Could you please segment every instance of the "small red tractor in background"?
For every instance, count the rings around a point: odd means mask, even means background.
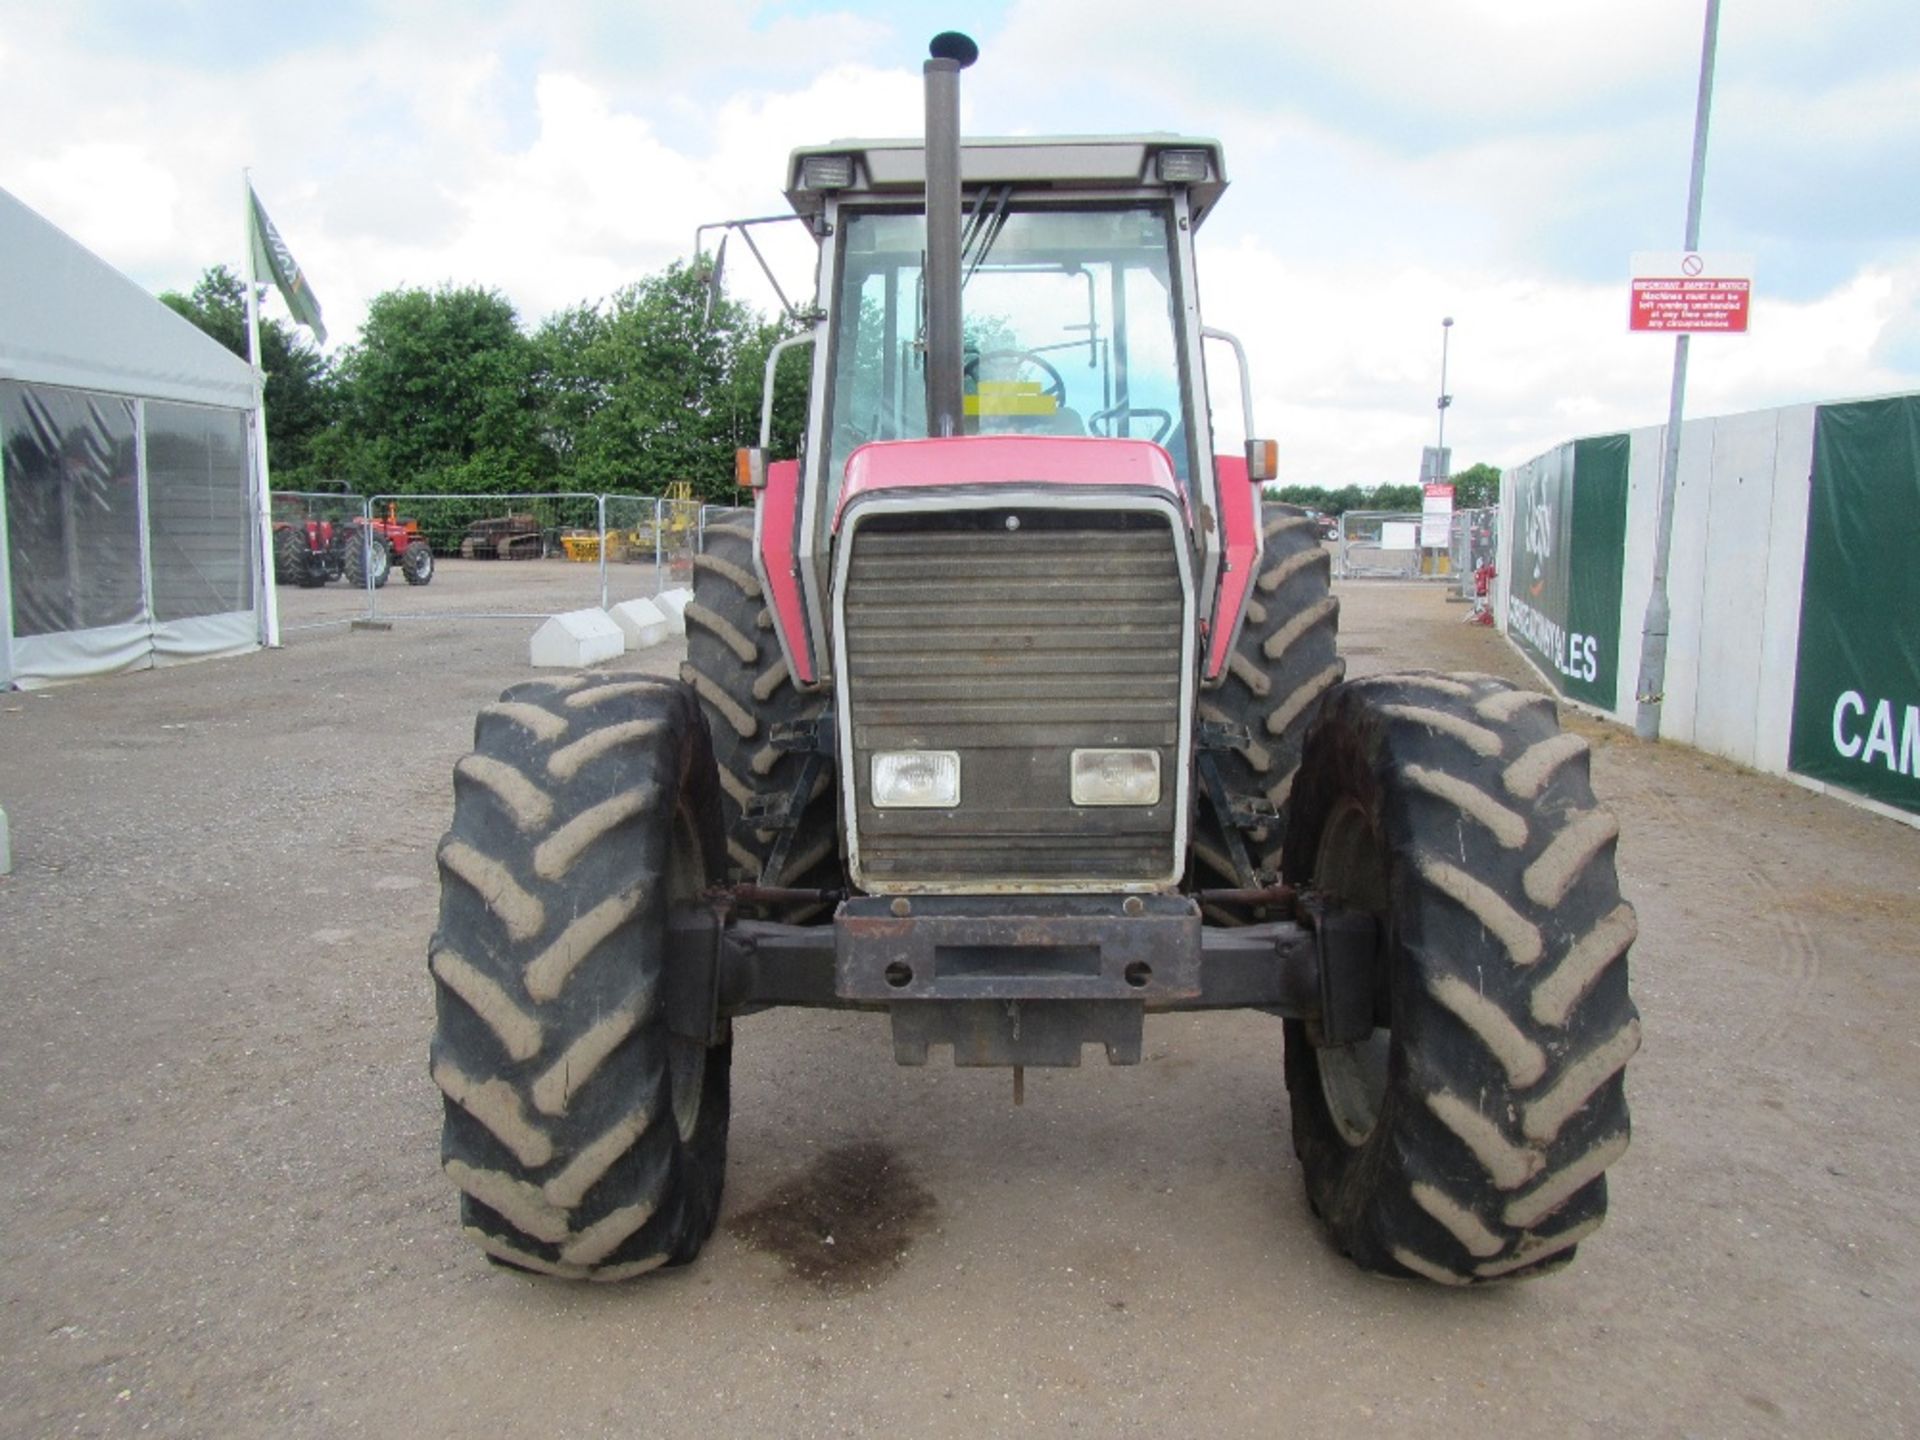
[[[886,1016],[896,1061],[922,1065],[936,1046],[967,1066],[1023,1066],[1077,1066],[1088,1044],[1117,1064],[1139,1064],[1147,1014],[1248,1008],[1283,1021],[1284,1071],[1306,1200],[1340,1249],[1367,1270],[1461,1287],[1562,1267],[1606,1214],[1608,1168],[1629,1144],[1623,1071],[1640,1038],[1625,962],[1637,925],[1615,877],[1616,822],[1594,801],[1584,740],[1561,731],[1553,699],[1484,675],[1400,671],[1345,679],[1327,551],[1311,516],[1261,497],[1277,461],[1270,440],[1222,453],[1209,392],[1236,391],[1249,433],[1252,391],[1239,341],[1201,323],[1193,236],[1227,188],[1220,144],[1171,134],[960,141],[958,84],[975,46],[950,33],[933,42],[925,140],[846,141],[793,153],[786,196],[819,245],[818,302],[777,350],[813,346],[803,453],[770,463],[766,394],[760,444],[737,457],[755,509],[705,528],[679,680],[626,672],[524,682],[480,712],[439,856],[442,911],[427,955],[437,994],[430,1072],[445,1099],[441,1158],[470,1236],[492,1260],[525,1271],[604,1282],[692,1260],[715,1226],[725,1166],[733,1024],[773,1005],[835,1007]]]
[[[397,567],[411,586],[429,584],[435,571],[432,551],[416,520],[397,517],[395,504],[388,504],[386,517],[366,520],[356,514],[330,518],[308,515],[276,521],[272,529],[275,582],[311,589],[341,577],[356,588],[383,587]]]

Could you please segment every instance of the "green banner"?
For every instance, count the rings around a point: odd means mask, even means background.
[[[1920,394],[1882,400],[1820,407],[1816,414],[1797,670],[1789,758],[1790,770],[1920,813]]]
[[[1630,438],[1623,434],[1585,439],[1561,446],[1511,472],[1514,530],[1506,616],[1507,632],[1565,694],[1607,710],[1616,707],[1620,619]]]

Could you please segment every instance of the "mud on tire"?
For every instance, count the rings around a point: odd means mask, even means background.
[[[707,1048],[666,1029],[664,928],[670,904],[696,896],[723,864],[707,731],[689,691],[671,680],[594,677],[511,688],[476,720],[475,749],[456,766],[454,821],[439,850],[443,905],[428,956],[437,996],[430,1073],[444,1095],[443,1168],[459,1190],[466,1231],[491,1258],[521,1269],[571,1278],[618,1280],[693,1258],[712,1230],[721,1197],[728,1123],[730,1044]]]
[[[1215,752],[1225,786],[1232,796],[1269,800],[1280,813],[1280,822],[1248,836],[1249,858],[1259,871],[1278,872],[1288,804],[1306,734],[1327,692],[1345,672],[1335,650],[1339,603],[1330,593],[1330,557],[1320,543],[1315,522],[1297,507],[1269,502],[1263,510],[1263,548],[1247,614],[1220,687],[1201,696],[1198,712],[1200,720],[1245,726],[1253,741],[1246,751]],[[1193,860],[1195,885],[1232,887],[1239,883],[1213,807],[1201,804]],[[1213,914],[1212,921],[1244,918]]]
[[[1375,912],[1384,925],[1386,973],[1372,1040],[1353,1046],[1324,1046],[1308,1021],[1288,1021],[1285,1058],[1295,1137],[1310,1200],[1340,1248],[1365,1268],[1457,1285],[1539,1274],[1565,1264],[1606,1213],[1606,1170],[1627,1148],[1630,1133],[1622,1070],[1640,1042],[1625,961],[1637,924],[1616,883],[1614,819],[1593,800],[1585,740],[1560,732],[1552,700],[1487,677],[1415,674],[1366,678],[1334,691],[1308,741],[1287,834],[1286,877]]]
[[[753,563],[752,512],[742,512],[706,526],[702,552],[694,557],[693,601],[685,609],[689,653],[681,675],[696,690],[712,734],[719,771],[729,873],[735,880],[758,882],[776,839],[775,832],[744,829],[739,822],[752,797],[790,795],[806,760],[802,754],[773,749],[771,737],[775,724],[817,721],[827,708],[826,694],[800,691],[792,682]],[[834,773],[829,764],[814,785],[777,884],[796,887],[833,889],[842,883],[837,837]],[[794,912],[777,917],[798,922],[808,915]]]

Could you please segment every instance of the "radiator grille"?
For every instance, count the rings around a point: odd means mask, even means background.
[[[964,517],[884,517],[855,529],[844,590],[846,667],[861,878],[870,883],[1138,882],[1165,879],[1177,868],[1173,851],[1184,665],[1182,582],[1171,528],[1156,515],[1128,511],[1091,519],[1068,512],[1022,513],[1018,530],[1007,529],[1005,512]],[[1076,808],[1069,798],[1069,757],[1075,747],[1151,747],[1161,752],[1162,800],[1151,808]],[[961,801],[955,810],[879,810],[870,803],[870,757],[876,750],[949,749],[961,755]]]

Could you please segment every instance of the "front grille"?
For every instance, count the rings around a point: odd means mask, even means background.
[[[1183,668],[1183,592],[1173,530],[1157,512],[1018,511],[1018,529],[1008,529],[1009,511],[877,517],[855,527],[844,588],[846,700],[851,727],[860,879],[866,884],[1133,883],[1167,880],[1174,872]],[[1162,800],[1151,808],[1076,808],[1069,795],[1069,756],[1076,747],[1151,747],[1161,752]],[[961,756],[961,801],[955,810],[877,809],[870,801],[870,758],[876,750],[954,750]]]

